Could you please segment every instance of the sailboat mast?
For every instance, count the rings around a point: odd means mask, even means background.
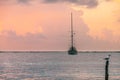
[[[77,53],[77,51],[74,45],[74,36],[73,25],[73,21],[72,12],[71,14],[71,46],[69,50],[68,49],[68,54],[72,55],[76,55]]]
[[[73,48],[73,17],[71,12],[71,45]]]

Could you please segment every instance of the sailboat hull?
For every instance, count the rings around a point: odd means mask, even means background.
[[[77,51],[75,47],[71,47],[68,51],[68,54],[71,55],[77,55],[78,52]]]

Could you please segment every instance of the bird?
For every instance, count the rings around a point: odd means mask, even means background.
[[[103,59],[105,60],[109,60],[111,55],[110,54],[105,58]]]

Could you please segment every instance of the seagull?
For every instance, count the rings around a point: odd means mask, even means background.
[[[111,55],[109,54],[106,58],[103,59],[108,60],[109,60]]]

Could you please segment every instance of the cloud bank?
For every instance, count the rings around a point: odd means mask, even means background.
[[[87,6],[88,8],[92,8],[97,6],[98,4],[98,0],[44,0],[45,3],[50,3],[63,2],[68,2],[74,4],[83,6]]]
[[[40,48],[42,49],[43,46],[40,45],[45,41],[46,37],[42,34],[41,33],[37,34],[28,33],[27,35],[23,36],[16,35],[18,34],[14,31],[6,31],[1,35],[0,36],[1,41],[0,44],[1,44],[0,49],[5,50],[34,50],[32,49],[36,50]]]
[[[29,2],[32,0],[19,0],[16,2],[20,3],[29,4]]]
[[[59,3],[57,2],[65,3],[69,3],[81,6],[86,6],[88,8],[93,8],[97,6],[98,4],[98,0],[42,0],[43,3]],[[25,4],[32,4],[32,2],[37,2],[35,1],[40,2],[42,1],[40,0],[0,0],[0,4],[8,4],[12,3]]]

